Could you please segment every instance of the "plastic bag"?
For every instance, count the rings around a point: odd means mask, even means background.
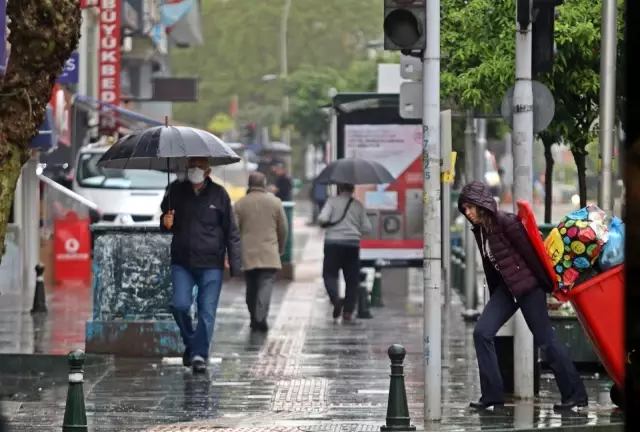
[[[564,217],[558,225],[551,232],[545,240],[545,249],[554,266],[559,288],[565,290],[570,289],[578,280],[581,274],[592,268],[593,264],[597,262],[603,246],[608,240],[608,229],[604,221],[607,214],[595,205],[590,206],[573,212]]]
[[[624,244],[625,230],[624,223],[618,217],[613,217],[608,228],[609,232],[609,237],[607,243],[603,246],[601,254],[599,258],[600,270],[605,271],[623,263],[624,261]]]

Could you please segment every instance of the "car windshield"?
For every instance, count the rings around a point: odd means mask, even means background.
[[[166,173],[160,171],[148,170],[136,170],[103,168],[96,165],[104,153],[85,153],[80,156],[79,164],[76,173],[76,178],[79,185],[85,188],[118,189],[155,190],[161,190],[165,189],[169,181],[175,180],[175,175],[171,174],[169,180]]]

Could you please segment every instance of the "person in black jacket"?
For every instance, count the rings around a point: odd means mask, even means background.
[[[225,264],[225,255],[228,255],[230,273],[232,277],[239,276],[242,272],[241,266],[240,235],[233,215],[230,197],[223,187],[215,183],[209,178],[210,168],[206,158],[190,158],[188,166],[187,181],[172,184],[161,205],[163,215],[160,224],[162,232],[172,232],[171,255],[173,295],[172,299],[173,313],[185,345],[183,364],[187,367],[192,366],[195,373],[205,372],[214,327],[218,302],[221,289]],[[194,285],[198,286],[197,304],[198,312],[198,322],[194,330],[189,312],[193,301],[192,294]]]

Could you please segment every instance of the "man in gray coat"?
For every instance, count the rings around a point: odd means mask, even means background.
[[[234,212],[240,233],[242,248],[242,262],[246,284],[246,301],[251,320],[251,329],[264,332],[268,331],[267,319],[273,285],[277,271],[282,268],[280,258],[284,251],[288,230],[287,220],[281,200],[266,191],[266,178],[264,174],[259,172],[254,172],[249,175],[248,190],[247,195],[234,204]]]

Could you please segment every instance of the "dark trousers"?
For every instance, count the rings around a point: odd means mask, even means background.
[[[276,269],[253,269],[245,271],[246,293],[246,302],[251,319],[251,321],[260,323],[265,322],[268,316],[273,288],[273,284],[275,279],[276,273]]]
[[[491,297],[478,320],[473,334],[479,369],[482,398],[484,402],[500,402],[504,401],[503,385],[494,344],[494,339],[498,331],[511,317],[520,308],[529,328],[533,334],[535,345],[543,350],[547,361],[553,371],[563,402],[571,400],[586,400],[587,396],[584,384],[571,359],[565,347],[558,342],[550,321],[548,314],[546,295],[542,289],[536,289],[516,302],[510,291],[506,287],[500,286]]]
[[[357,246],[325,243],[324,248],[323,274],[324,284],[330,299],[334,300],[339,297],[339,273],[341,269],[345,281],[346,289],[343,311],[346,315],[354,312],[358,296],[360,271],[360,248]]]

